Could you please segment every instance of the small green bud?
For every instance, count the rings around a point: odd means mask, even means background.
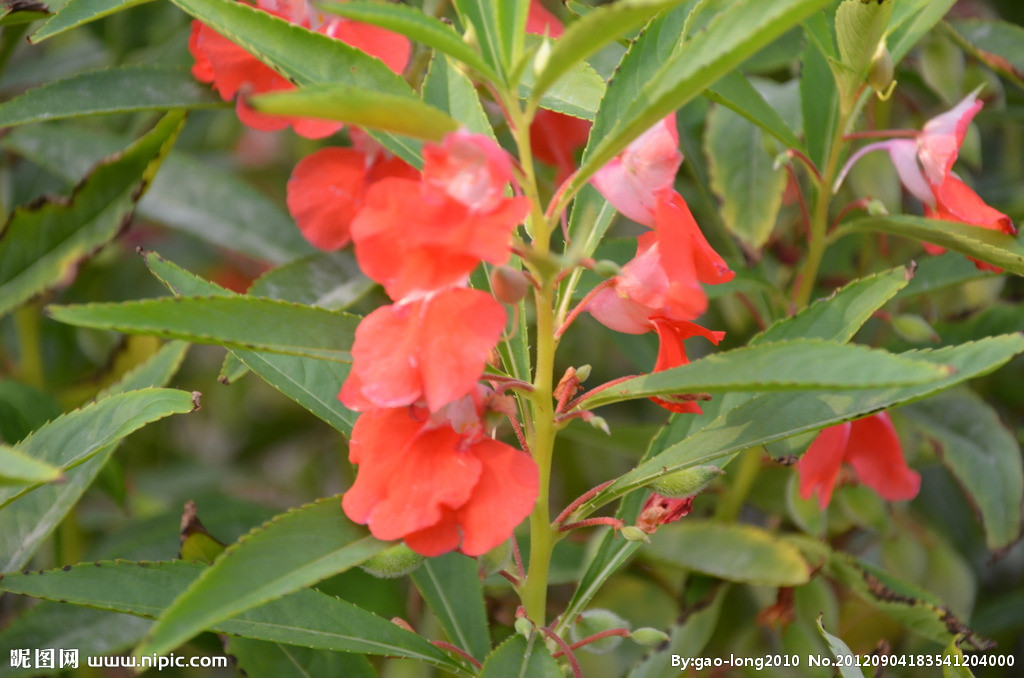
[[[528,640],[534,632],[534,625],[532,621],[525,617],[520,617],[515,620],[514,624],[514,628],[516,632]]]
[[[868,215],[877,217],[884,216],[888,216],[889,212],[884,203],[877,199],[872,199],[868,202],[867,209]]]
[[[501,544],[482,555],[478,559],[479,570],[483,576],[487,576],[505,569],[511,559],[512,550],[510,540],[505,540]]]
[[[579,367],[575,369],[575,375],[578,381],[582,383],[586,381],[590,375],[592,370],[592,365],[586,364]]]
[[[784,167],[791,166],[793,158],[787,151],[784,151],[775,155],[772,168],[774,172]]]
[[[602,609],[595,609],[582,612],[577,619],[576,623],[572,625],[570,635],[574,643],[599,633],[616,629],[629,629],[629,623],[611,611]],[[622,636],[610,636],[586,645],[582,648],[592,653],[599,654],[607,653],[617,647],[622,641]]]
[[[625,526],[619,530],[620,534],[628,541],[635,542],[639,542],[652,543],[647,533],[637,526]]]
[[[610,435],[610,429],[605,419],[598,416],[591,416],[584,419],[589,425],[604,432],[606,435]]]
[[[634,631],[629,635],[630,639],[642,646],[653,646],[669,640],[669,635],[660,630],[649,627],[642,627]]]
[[[724,473],[720,468],[713,466],[698,466],[672,473],[659,477],[646,485],[659,494],[667,498],[678,499],[695,495],[702,491],[717,477]]]
[[[893,317],[891,323],[894,331],[901,338],[911,343],[917,344],[922,343],[937,343],[941,340],[937,333],[926,320],[919,316],[911,314],[902,314]]]
[[[366,561],[360,566],[363,571],[375,577],[385,579],[397,578],[409,574],[418,568],[426,558],[413,551],[402,542],[385,550]]]
[[[495,297],[504,304],[516,304],[525,297],[529,290],[530,285],[522,272],[504,266],[500,266],[492,270],[490,277],[490,286]]]
[[[620,274],[621,272],[621,267],[615,262],[608,260],[599,260],[594,263],[592,270],[598,275],[604,278],[610,278]]]
[[[894,66],[892,57],[883,39],[879,44],[870,64],[867,79],[868,83],[881,99],[886,100],[890,95],[895,84],[894,79]]]
[[[550,60],[552,50],[551,41],[545,37],[538,49],[534,58],[533,66],[534,74],[537,75],[544,71]]]

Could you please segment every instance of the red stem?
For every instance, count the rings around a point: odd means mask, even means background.
[[[521,426],[517,419],[514,415],[507,415],[513,429],[523,451],[532,456],[532,454]]]
[[[855,210],[867,210],[871,202],[871,198],[861,198],[845,206],[840,212],[830,226],[829,232],[832,232],[839,224],[846,215]]]
[[[799,159],[804,164],[817,180],[820,184],[822,181],[822,177],[817,167],[810,158],[800,151],[796,149],[787,149],[786,154],[790,157]]]
[[[518,588],[520,584],[520,580],[516,577],[510,573],[505,570],[501,570],[497,573],[509,581],[514,587]]]
[[[803,221],[805,232],[809,236],[811,229],[810,222],[811,220],[804,194],[794,168],[789,165],[788,170],[792,180],[796,186],[798,201]]]
[[[610,278],[601,282],[590,291],[568,315],[563,323],[555,333],[555,339],[559,338],[568,328],[580,313],[582,313],[586,306],[601,290],[614,284],[614,279]]]
[[[629,636],[630,632],[628,629],[621,628],[617,629],[612,629],[600,632],[576,642],[569,646],[572,651],[586,645],[608,637],[616,636],[625,638]],[[556,653],[552,656],[556,658],[562,653]]]
[[[525,570],[518,542],[514,534],[511,536],[512,542],[514,562],[516,566],[517,573],[520,579],[525,578]]]
[[[582,402],[602,391],[639,376],[640,375],[628,375],[615,379],[600,385],[581,395],[567,404],[566,409],[571,410],[577,406]]]
[[[442,649],[455,653],[473,665],[477,670],[482,669],[482,664],[468,653],[460,648],[452,644],[445,641],[435,640],[437,641],[432,641],[432,644]]]
[[[617,530],[622,528],[625,524],[621,519],[610,517],[595,517],[580,521],[561,525],[558,529],[559,532],[567,532],[576,529],[593,526],[604,525],[609,525],[613,527]]]
[[[563,649],[554,655],[554,657],[565,655],[572,668],[574,678],[583,678],[582,670],[570,646],[560,636],[550,629],[546,627],[540,627],[540,630]]]
[[[921,133],[917,130],[902,129],[898,130],[871,130],[847,133],[843,135],[844,140],[868,139],[883,138],[881,139],[894,138],[916,138]]]
[[[581,505],[592,498],[615,482],[614,478],[589,490],[577,498],[564,509],[555,520],[553,524],[557,525],[566,519]]]

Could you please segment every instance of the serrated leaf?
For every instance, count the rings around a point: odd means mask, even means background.
[[[1024,503],[1024,470],[1022,466],[1020,445],[989,404],[969,390],[961,389],[905,407],[901,412],[917,424],[928,436],[936,441],[938,454],[968,495],[969,499],[979,512],[984,526],[988,547],[995,552],[1010,546],[1020,538],[1022,521],[1021,510]]]
[[[867,2],[860,0],[844,0],[837,9],[835,23],[836,34],[841,65],[846,68],[843,72],[846,92],[851,94],[861,86],[874,55],[885,34],[896,3],[892,0],[878,0]]]
[[[151,0],[68,0],[60,10],[52,16],[34,33],[29,38],[29,42],[35,44],[66,31],[126,9],[146,3]]]
[[[1016,238],[997,231],[967,224],[910,216],[889,216],[857,219],[843,226],[853,232],[880,232],[932,243],[999,267],[1008,272],[1024,276],[1024,248]]]
[[[239,615],[233,619],[215,624],[212,630],[233,635],[318,649],[411,658],[457,673],[469,674],[462,666],[422,638],[351,604],[310,589],[305,589]],[[45,599],[125,613],[154,619],[208,567],[183,561],[134,563],[122,561],[74,565],[70,569],[24,574],[9,574],[0,580],[0,590]]]
[[[259,350],[339,362],[351,362],[349,351],[359,319],[355,316],[277,300],[240,296],[231,297],[199,296],[154,299],[121,303],[48,306],[47,313],[55,320],[74,325],[114,330],[132,334],[147,334],[199,343],[220,345],[234,349]]]
[[[706,29],[673,51],[671,55],[642,87],[634,101],[606,105],[620,95],[607,95],[596,118],[590,139],[595,143],[588,144],[581,167],[570,187],[570,191],[578,190],[596,171],[656,122],[692,99],[747,58],[804,19],[829,4],[832,0],[779,0],[769,3],[752,0],[740,0],[729,5]],[[610,116],[624,105],[626,109],[623,114]]]
[[[149,388],[111,396],[64,415],[38,429],[13,447],[17,451],[39,461],[68,470],[84,462],[105,448],[115,444],[131,433],[147,424],[173,414],[188,413],[195,409],[193,395],[180,390]],[[33,483],[13,483],[0,487],[0,508],[36,487]]]
[[[898,63],[911,49],[945,17],[957,0],[918,0],[917,4],[903,19],[902,24],[894,24],[887,40],[894,63]],[[905,2],[900,4],[910,5]]]
[[[954,367],[954,373],[941,380],[915,386],[853,391],[764,394],[741,399],[738,405],[723,404],[712,410],[716,400],[704,407],[715,414],[714,419],[702,421],[700,429],[690,433],[682,429],[657,440],[652,446],[653,455],[583,505],[574,515],[585,515],[590,511],[647,484],[661,475],[693,466],[712,463],[721,466],[721,458],[749,448],[854,419],[901,404],[917,401],[976,377],[989,373],[1024,351],[1024,335],[1003,335],[959,346],[908,352],[917,359]]]
[[[27,563],[35,551],[63,519],[93,481],[116,449],[117,445],[108,445],[97,452],[90,459],[66,472],[64,482],[40,487],[14,501],[10,507],[0,513],[0,573],[20,569]],[[101,396],[107,396],[154,387],[164,386],[176,372],[184,358],[188,345],[172,342],[163,347],[144,364],[125,375],[122,380],[105,390]]]
[[[315,306],[333,310],[344,309],[367,294],[377,284],[363,274],[353,255],[346,251],[320,253],[271,269],[253,282],[246,294]]]
[[[480,55],[475,49],[462,39],[449,25],[417,8],[391,3],[350,1],[342,2],[326,0],[314,4],[333,14],[354,20],[382,27],[405,36],[446,54],[477,71],[490,80],[498,80],[496,72]]]
[[[49,394],[26,384],[8,379],[2,379],[0,383],[0,439],[8,443],[13,443],[23,438],[47,421],[61,415],[63,411],[59,403]]]
[[[20,485],[46,483],[58,479],[61,475],[61,469],[33,458],[5,445],[0,445],[0,487],[7,484],[16,484]]]
[[[207,88],[200,85],[186,69],[159,65],[142,64],[120,66],[103,70],[86,72],[30,90],[0,105],[0,127],[8,127],[44,121],[104,114],[127,113],[145,111],[220,107],[226,105]]]
[[[155,180],[138,205],[138,214],[144,218],[193,235],[207,242],[266,261],[284,262],[316,251],[303,238],[289,216],[275,203],[228,171],[216,167],[180,152],[172,151],[162,166]],[[26,157],[60,177],[72,181],[84,173],[94,162],[128,144],[121,137],[70,126],[34,126],[16,129],[1,140],[4,147]]]
[[[477,561],[456,552],[425,560],[421,566],[411,574],[411,578],[430,608],[438,619],[453,644],[465,650],[479,660],[483,660],[490,651],[490,640],[482,588],[478,572]]]
[[[969,18],[949,20],[948,24],[954,33],[958,42],[989,67],[1011,80],[1020,87],[1024,88],[1024,27],[1003,21]]]
[[[431,141],[439,141],[446,133],[458,130],[459,124],[448,115],[416,98],[379,92],[343,84],[324,84],[304,87],[293,91],[267,94],[253,97],[250,102],[255,109],[265,114],[306,117],[339,121],[375,130],[380,130]]]
[[[171,113],[166,116],[148,133],[119,155],[109,158],[94,169],[76,188],[68,200],[47,200],[16,209],[0,231],[0,315],[6,314],[34,296],[58,284],[73,272],[78,263],[115,237],[130,219],[137,201],[153,177],[181,129],[183,118],[181,113]]]
[[[429,64],[427,73],[424,79],[421,92],[425,102],[448,113],[466,127],[469,131],[494,137],[494,132],[472,81],[456,67],[444,55],[434,54]]]
[[[728,107],[776,138],[787,148],[804,149],[803,143],[786,121],[766,100],[743,74],[737,70],[729,73],[714,84],[706,92],[706,97]]]
[[[537,103],[540,107],[582,119],[593,120],[606,90],[605,80],[586,62],[580,61],[568,67],[557,82],[553,83],[541,94]],[[535,85],[535,77],[532,69],[527,68],[522,74],[519,86],[520,97],[533,98],[533,89]],[[529,36],[531,44],[536,44],[537,36]]]
[[[507,77],[523,52],[525,28],[528,8],[527,0],[507,0],[503,2],[494,2],[490,0],[454,0],[454,5],[465,27],[472,26],[483,57],[502,78]]]
[[[950,369],[858,345],[842,344],[818,340],[789,340],[746,347],[712,355],[682,366],[633,378],[598,393],[581,403],[581,408],[589,409],[629,399],[695,392],[793,390],[868,388],[919,383],[941,380],[950,374]]]
[[[337,676],[347,678],[374,678],[378,676],[366,658],[353,655],[242,638],[232,637],[227,640],[226,650],[237,662],[238,669],[248,678],[311,678],[315,676]]]
[[[803,53],[800,87],[802,115],[809,158],[819,167],[825,167],[828,161],[827,155],[830,149],[830,140],[834,137],[839,115],[839,90],[830,64],[827,50],[835,50],[833,37],[825,19],[822,15],[818,21],[809,21],[804,25],[809,37]],[[812,31],[816,27],[820,34],[816,40]]]
[[[545,66],[537,76],[530,97],[535,102],[573,68],[622,35],[643,24],[659,13],[681,4],[683,0],[626,0],[604,7],[598,8],[569,25],[563,34],[553,45]]]
[[[366,535],[364,529],[356,526],[345,517],[340,505],[340,497],[328,497],[278,516],[250,533],[231,546],[183,592],[174,600],[135,651],[136,655],[165,654],[198,633],[226,619],[356,566],[382,550],[387,545]]]
[[[487,659],[480,674],[480,678],[548,678],[560,678],[564,675],[557,662],[553,659],[542,638],[536,632],[528,641],[520,635],[515,634],[499,646]]]
[[[827,632],[824,628],[822,619],[823,615],[819,615],[816,623],[819,633],[828,645],[833,655],[838,662],[839,671],[842,678],[863,678],[863,673],[857,668],[856,663],[855,656],[846,643],[839,638]]]
[[[652,543],[644,552],[657,560],[731,581],[770,586],[796,586],[806,583],[810,576],[810,569],[799,550],[768,532],[750,525],[726,524],[716,521],[688,520],[662,527],[651,537]],[[726,558],[722,557],[723,552],[730,555]]]
[[[705,146],[709,161],[713,191],[722,201],[722,216],[731,233],[753,250],[760,250],[770,237],[778,215],[787,181],[786,171],[773,168],[774,160],[764,149],[763,134],[760,128],[734,111],[718,106],[709,115]]]
[[[348,364],[320,360],[295,356],[234,349],[231,353],[271,385],[347,436],[351,431],[357,414],[342,406],[337,397],[340,386],[347,377],[349,370]],[[228,291],[185,270],[151,252],[145,254],[146,263],[155,276],[173,292],[180,295],[201,294],[215,294],[234,295]]]

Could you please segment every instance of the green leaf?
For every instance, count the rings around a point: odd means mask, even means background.
[[[826,341],[800,339],[763,344],[715,354],[682,366],[633,378],[598,393],[584,401],[579,407],[589,409],[629,399],[685,393],[725,391],[752,391],[868,388],[936,381],[948,376],[951,369],[909,358],[910,354],[896,355],[858,345],[840,344]]]
[[[901,290],[905,288],[914,274],[909,269],[897,268],[890,271],[877,274],[851,282],[830,296],[816,301],[795,315],[780,320],[750,340],[748,346],[803,338],[828,340],[843,343],[849,341],[870,317]]]
[[[177,596],[135,651],[136,655],[165,654],[203,630],[243,612],[344,571],[365,561],[384,548],[385,544],[365,535],[365,529],[356,526],[345,517],[340,505],[340,496],[326,498],[280,515],[250,533],[231,546],[183,592]]]
[[[970,18],[950,20],[948,24],[957,39],[958,43],[991,68],[1011,80],[1020,87],[1024,88],[1024,30],[1021,26],[1001,21]]]
[[[965,491],[980,515],[984,526],[988,547],[994,551],[1009,547],[1020,538],[1022,521],[1021,512],[1024,501],[1024,470],[1022,466],[1020,446],[1015,436],[1004,426],[995,410],[977,395],[967,389],[959,389],[903,408],[901,412],[917,424],[937,445],[937,453]]]
[[[709,115],[705,146],[710,165],[712,188],[723,203],[722,216],[730,232],[754,251],[760,250],[770,237],[778,215],[787,181],[787,173],[781,168],[773,168],[774,158],[765,150],[762,130],[750,121],[729,109],[718,106]]]
[[[723,602],[730,589],[730,585],[722,583],[713,587],[707,595],[684,608],[684,612],[672,630],[670,642],[644,657],[641,663],[629,674],[628,678],[662,678],[665,674],[665,666],[671,666],[673,654],[685,658],[699,657],[709,641],[719,622]],[[680,667],[684,672],[686,667]]]
[[[289,216],[273,201],[251,186],[239,180],[234,173],[173,150],[137,207],[140,216],[190,234],[210,243],[266,261],[284,262],[316,251],[303,238]],[[3,146],[33,161],[58,176],[73,181],[86,172],[92,164],[126,145],[127,141],[120,137],[68,125],[21,127],[3,137]]]
[[[135,205],[175,140],[183,122],[182,113],[172,113],[167,115],[147,134],[119,155],[108,159],[89,174],[66,200],[46,200],[16,209],[0,231],[0,315],[9,312],[34,296],[58,284],[72,273],[79,262],[111,240],[122,230],[132,215]]]
[[[910,216],[889,216],[858,219],[842,226],[852,232],[880,232],[932,243],[999,267],[1008,272],[1024,276],[1024,247],[1014,237],[993,230],[967,224]]]
[[[373,678],[377,675],[366,658],[353,655],[279,644],[243,638],[232,637],[227,640],[226,652],[237,660],[238,669],[248,678],[309,678],[313,676],[342,676],[346,678]]]
[[[540,107],[584,119],[593,120],[607,89],[604,79],[586,62],[581,61],[569,66],[558,81],[546,89],[537,102]],[[524,98],[535,97],[532,93],[535,86],[535,77],[533,71],[528,68],[523,72],[519,86],[520,96]],[[536,44],[537,36],[530,36],[530,44]]]
[[[465,27],[472,26],[476,40],[485,59],[502,78],[507,77],[523,52],[526,19],[528,7],[527,0],[508,0],[504,2],[494,2],[490,0],[454,0],[454,5]]]
[[[422,95],[425,102],[447,113],[464,125],[469,131],[494,137],[494,132],[471,80],[455,66],[444,55],[433,54],[422,87]]]
[[[786,147],[803,150],[803,143],[782,116],[766,101],[764,97],[739,70],[728,73],[706,91],[707,98],[728,107],[776,138]]]
[[[804,128],[809,158],[821,169],[827,165],[830,141],[834,137],[839,115],[839,92],[829,59],[829,54],[821,49],[834,50],[832,33],[822,15],[818,21],[808,21],[805,27],[809,37],[804,50],[800,80],[800,91]],[[813,31],[816,26],[821,35],[817,41]]]
[[[12,444],[22,439],[32,431],[48,421],[61,415],[63,410],[57,401],[47,393],[23,383],[4,378],[0,383],[0,439]]]
[[[60,523],[90,485],[116,449],[117,445],[108,445],[97,452],[90,459],[66,472],[63,483],[42,486],[15,500],[8,509],[0,512],[0,572],[17,570],[25,566],[35,551]],[[108,388],[100,397],[165,385],[176,372],[184,358],[188,345],[174,342],[164,346],[146,362],[124,376],[122,380]]]
[[[487,659],[480,674],[480,678],[561,678],[564,674],[556,661],[552,658],[539,634],[535,633],[529,641],[517,634],[512,636],[498,647]]]
[[[414,583],[428,605],[438,619],[452,643],[468,652],[480,661],[490,653],[490,640],[482,588],[478,572],[477,560],[455,553],[451,553],[440,557],[427,559],[411,576]]]
[[[349,603],[307,588],[242,614],[231,620],[219,622],[212,627],[215,631],[249,638],[335,651],[412,658],[456,673],[469,674],[467,670],[422,638]],[[136,563],[121,561],[75,565],[68,569],[26,574],[7,574],[0,582],[0,590],[150,618],[155,618],[208,567],[203,565],[181,561]]]
[[[134,334],[148,334],[200,343],[221,345],[233,349],[259,350],[340,362],[351,362],[349,351],[359,319],[355,316],[277,300],[239,296],[227,298],[196,296],[155,299],[120,303],[49,306],[46,312],[55,320],[74,325],[114,330]]]
[[[272,269],[253,282],[247,293],[251,296],[258,296],[310,305],[333,310],[341,310],[356,302],[377,285],[363,274],[353,255],[346,251],[319,253]],[[204,293],[197,289],[193,294]]]
[[[872,2],[864,2],[860,0],[845,0],[839,6],[836,13],[835,28],[841,63],[845,68],[843,72],[846,92],[852,94],[862,85],[873,57],[886,32],[895,4],[895,0],[876,0]]]
[[[33,89],[0,105],[0,127],[8,127],[37,122],[94,115],[172,109],[210,108],[228,105],[213,95],[207,87],[200,85],[187,69],[157,65],[142,64],[121,66],[103,70],[86,72]]]
[[[230,353],[271,385],[347,436],[351,433],[357,415],[338,402],[337,394],[349,371],[350,365],[288,355],[233,349]],[[173,292],[180,295],[209,294],[233,294],[197,276],[150,252],[145,254],[146,262],[152,273]],[[291,273],[281,273],[281,279],[292,279]],[[264,284],[270,286],[272,273],[268,273],[268,279]],[[296,275],[293,280],[300,281],[302,276]]]
[[[0,487],[9,483],[21,485],[47,483],[57,479],[61,476],[61,469],[40,461],[4,445],[0,445]]]
[[[534,103],[560,79],[576,66],[624,34],[643,24],[659,13],[681,4],[684,0],[627,0],[596,9],[568,26],[563,35],[553,43],[550,54],[543,68],[537,76],[531,92],[531,99]]]
[[[779,0],[769,3],[752,0],[738,0],[727,7],[705,30],[678,47],[643,86],[634,100],[607,105],[612,96],[611,89],[602,104],[590,138],[596,142],[588,145],[581,167],[570,187],[571,192],[577,190],[601,167],[656,122],[695,97],[750,56],[811,14],[829,4],[832,0]],[[611,116],[625,105],[625,114]]]
[[[30,1],[18,4],[6,3],[0,11],[0,26],[8,26],[24,24],[40,19],[46,18],[50,13],[45,4],[38,2]]]
[[[652,544],[644,551],[652,558],[730,581],[769,586],[798,586],[810,580],[810,569],[799,550],[766,531],[751,525],[727,524],[716,521],[688,520],[683,522],[661,527],[652,537]]]
[[[951,365],[955,371],[945,379],[920,385],[883,389],[868,389],[855,391],[760,394],[732,406],[724,397],[714,411],[715,401],[705,406],[706,412],[716,411],[715,419],[701,421],[701,428],[688,436],[684,430],[675,431],[677,435],[663,437],[653,445],[656,454],[620,478],[581,507],[573,516],[584,516],[594,509],[647,484],[658,476],[693,466],[719,462],[721,457],[734,454],[746,449],[853,419],[898,405],[922,399],[973,378],[989,373],[1024,351],[1024,335],[1004,335],[962,345],[927,351],[914,351],[904,354],[939,365]]]
[[[459,124],[448,115],[418,99],[402,95],[394,95],[342,84],[311,85],[292,91],[255,96],[250,101],[255,109],[265,114],[307,117],[339,121],[372,129],[387,131],[425,140],[438,141],[447,133],[458,129]]]
[[[150,388],[111,396],[64,415],[38,429],[14,446],[15,450],[36,460],[67,470],[79,465],[105,448],[116,443],[142,426],[170,415],[191,412],[196,408],[193,394],[178,390]],[[0,508],[36,487],[33,483],[15,483],[0,486]]]
[[[824,568],[827,574],[849,588],[861,599],[894,619],[908,629],[940,644],[945,644],[957,636],[963,635],[964,642],[979,650],[991,649],[992,643],[977,636],[958,619],[934,596],[892,576],[849,555],[839,552],[830,552]]]
[[[146,3],[151,0],[68,0],[60,10],[49,18],[38,30],[29,37],[29,42],[35,44],[66,31],[126,9]]]
[[[893,58],[894,63],[898,63],[907,53],[945,17],[957,0],[918,0],[917,5],[905,18],[902,24],[894,26],[887,38],[890,52]],[[910,4],[905,2],[900,4]]]
[[[823,622],[823,615],[820,613],[816,624],[820,634],[828,645],[833,655],[838,662],[839,671],[842,678],[863,678],[863,674],[856,666],[855,656],[846,643],[839,638],[829,633],[824,629]]]
[[[564,631],[589,604],[611,576],[632,557],[641,546],[641,542],[633,542],[623,539],[613,531],[609,531],[604,536],[595,556],[590,562],[579,582],[565,611],[560,617],[559,627],[555,631]]]
[[[954,638],[947,645],[944,651],[944,658],[950,659],[950,665],[943,664],[942,674],[944,678],[974,678],[974,674],[968,667],[968,662],[958,644],[959,638]]]
[[[499,80],[497,73],[480,55],[475,49],[466,42],[449,25],[417,8],[391,3],[352,1],[341,2],[326,0],[314,4],[333,14],[388,29],[442,52],[475,70],[489,80]]]

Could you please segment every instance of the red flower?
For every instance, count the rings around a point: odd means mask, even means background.
[[[390,296],[397,300],[425,294],[462,282],[482,260],[501,265],[509,258],[512,233],[531,208],[527,198],[504,198],[503,191],[512,174],[507,156],[489,138],[462,133],[449,136],[441,146],[424,146],[425,165],[421,182],[397,178],[385,178],[368,189],[363,208],[352,222],[351,229],[357,258],[366,275],[383,285]]]
[[[665,497],[657,493],[652,493],[643,506],[636,526],[648,534],[653,534],[659,526],[674,522],[687,515],[692,511],[693,496],[676,499]]]
[[[473,289],[453,288],[413,301],[380,307],[362,320],[356,330],[352,351],[353,365],[338,397],[350,409],[363,412],[379,407],[399,407],[425,401],[430,411],[436,411],[473,390],[483,371],[488,354],[496,344],[505,326],[506,316],[504,308],[488,294]]]
[[[799,474],[801,498],[807,500],[816,492],[822,509],[829,504],[843,461],[850,463],[859,479],[888,501],[910,500],[919,493],[921,476],[906,465],[899,439],[888,415],[884,412],[823,429],[796,465]]]
[[[526,32],[531,34],[546,35],[552,38],[560,38],[564,31],[561,21],[541,4],[538,0],[530,0],[526,26]]]
[[[1008,216],[989,206],[969,187],[951,174],[942,184],[932,187],[935,198],[935,207],[925,204],[924,211],[926,216],[937,219],[960,222],[1016,236],[1017,231]],[[1002,269],[993,265],[971,258],[978,269],[1001,273]],[[940,254],[944,252],[944,248],[928,243],[924,243],[925,249],[932,254]]]
[[[725,337],[725,332],[708,330],[694,323],[669,321],[663,318],[656,318],[652,321],[659,340],[659,350],[653,372],[658,372],[690,363],[685,350],[684,340],[695,336],[701,336],[716,345]],[[673,400],[660,397],[651,397],[652,401],[675,413],[703,413],[697,402]]]
[[[339,249],[350,241],[350,223],[363,205],[365,193],[369,186],[386,177],[400,177],[414,180],[419,176],[417,171],[403,161],[382,152],[369,155],[355,148],[323,148],[303,158],[293,170],[287,189],[287,202],[289,211],[306,239],[317,248],[328,251]]]
[[[203,82],[211,82],[224,101],[232,99],[241,91],[245,94],[257,94],[294,89],[294,85],[248,52],[199,21],[193,21],[189,49],[195,61],[192,71],[194,77]],[[408,60],[410,46],[405,38],[373,26],[337,19],[320,24],[318,19],[316,29],[381,58],[395,71],[403,70]],[[239,119],[248,126],[263,131],[277,131],[291,125],[297,134],[311,138],[326,137],[342,127],[341,123],[305,118],[264,115],[250,108],[243,97],[238,97],[236,109]],[[258,0],[258,8],[273,15],[309,28],[312,22],[305,3],[292,0]]]
[[[562,184],[576,169],[575,153],[588,142],[592,122],[562,113],[541,109],[536,114],[530,128],[530,144],[533,155],[539,160],[556,168],[555,184]]]
[[[371,410],[361,415],[353,428],[349,460],[359,466],[357,480],[341,501],[346,514],[355,522],[368,525],[374,536],[383,540],[403,539],[410,548],[424,556],[436,556],[459,547],[469,556],[481,555],[502,543],[532,510],[538,492],[538,471],[531,457],[505,444],[474,432],[460,433],[446,421],[431,421],[429,413],[419,408]]]

